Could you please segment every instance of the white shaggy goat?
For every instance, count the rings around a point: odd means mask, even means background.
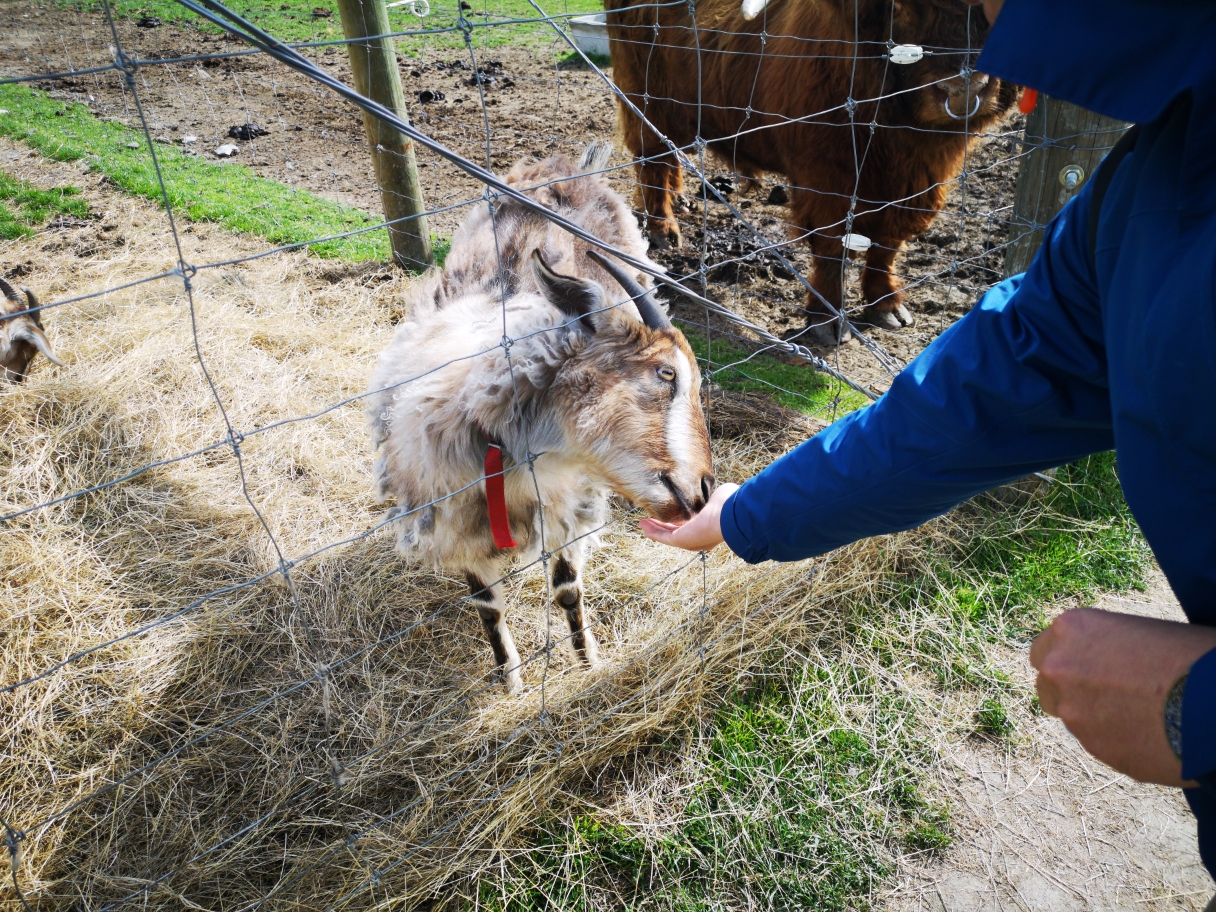
[[[40,352],[56,365],[63,365],[56,356],[43,330],[38,303],[31,289],[22,288],[27,300],[23,302],[9,282],[0,277],[0,292],[4,296],[0,301],[0,377],[10,382],[20,382],[24,379],[35,356]],[[33,313],[22,313],[31,309]]]
[[[397,502],[399,552],[409,559],[464,572],[507,691],[521,691],[520,659],[505,619],[501,584],[512,558],[533,561],[543,550],[553,555],[549,565],[554,598],[567,616],[574,651],[588,665],[597,662],[596,640],[584,620],[581,569],[606,515],[610,490],[666,521],[689,518],[704,505],[714,485],[708,436],[700,402],[700,378],[693,353],[684,337],[634,276],[549,221],[510,200],[499,203],[492,217],[488,204],[479,204],[456,233],[444,269],[425,278],[412,300],[412,314],[378,362],[369,412],[378,458],[375,469],[381,497]],[[647,245],[624,201],[598,175],[612,147],[592,144],[576,168],[563,155],[515,164],[507,181],[603,240],[641,260]],[[500,447],[505,473],[497,474],[495,445]]]

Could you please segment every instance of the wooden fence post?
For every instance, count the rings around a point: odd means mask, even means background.
[[[412,140],[392,127],[364,111],[363,117],[385,216],[389,222],[406,219],[389,226],[391,244],[395,261],[404,268],[419,272],[434,262]],[[390,27],[384,0],[337,0],[348,49],[355,87],[359,93],[387,107],[404,120],[408,115],[393,42],[387,35]]]
[[[1005,277],[1025,271],[1041,244],[1046,224],[1081,188],[1127,128],[1127,124],[1050,97],[1040,95],[1036,106],[1027,118],[1022,148],[1024,155],[1019,166],[1013,217],[1010,228],[1011,240],[1005,254]]]

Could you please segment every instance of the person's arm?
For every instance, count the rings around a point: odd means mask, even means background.
[[[997,285],[902,372],[879,401],[836,422],[745,483],[721,508],[721,532],[732,550],[747,561],[794,560],[822,554],[858,539],[912,528],[982,491],[1113,446],[1102,320],[1088,249],[1087,228],[1088,192],[1082,191],[1049,226],[1045,244],[1027,272]]]
[[[822,554],[859,539],[915,527],[978,493],[1034,472],[1113,447],[1101,315],[1088,251],[1087,214],[1090,195],[1085,188],[1051,223],[1042,249],[1027,273],[994,286],[966,316],[947,330],[897,377],[888,392],[877,402],[834,423],[735,490],[725,487],[716,492],[703,513],[681,527],[648,519],[641,524],[646,535],[665,543],[698,550],[723,540],[746,561],[794,560]]]

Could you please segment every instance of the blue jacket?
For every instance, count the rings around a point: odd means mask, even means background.
[[[1216,3],[1136,0],[1007,0],[977,65],[980,70],[1143,126],[1133,152],[1118,165],[1102,205],[1094,257],[1088,239],[1091,187],[1085,187],[1049,226],[1043,246],[1026,273],[998,284],[900,374],[880,401],[837,422],[748,481],[725,505],[721,525],[727,545],[746,561],[793,560],[819,555],[860,538],[912,528],[985,490],[1098,451],[1115,449],[1127,501],[1190,621],[1216,626],[1216,50]],[[1183,700],[1183,776],[1204,783],[1186,793],[1199,822],[1200,850],[1208,870],[1216,872],[1216,649],[1192,667]]]

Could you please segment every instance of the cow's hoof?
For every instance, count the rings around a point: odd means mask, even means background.
[[[903,304],[899,304],[892,310],[882,310],[874,306],[868,307],[861,313],[858,322],[862,324],[886,330],[898,330],[913,324],[914,320],[911,314]]]
[[[851,333],[847,326],[839,319],[834,319],[830,321],[810,326],[809,333],[812,339],[816,344],[827,347],[835,347],[843,344],[851,338]]]
[[[653,226],[647,233],[653,249],[666,250],[681,247],[682,238],[678,226]]]

